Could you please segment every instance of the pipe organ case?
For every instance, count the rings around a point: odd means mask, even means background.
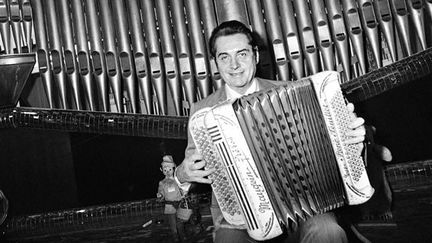
[[[211,57],[208,42],[212,31],[220,22],[236,19],[248,25],[258,37],[260,59],[257,72],[260,77],[292,81],[323,70],[335,70],[341,73],[345,82],[430,47],[432,43],[432,31],[427,23],[432,19],[432,2],[427,0],[273,0],[67,0],[0,0],[0,55],[34,52],[37,57],[34,73],[40,78],[44,91],[37,95],[47,97],[46,108],[155,115],[188,116],[191,104],[209,95],[223,85],[215,60]]]

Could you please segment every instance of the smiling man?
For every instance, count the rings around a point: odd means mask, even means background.
[[[258,91],[268,89],[284,82],[279,81],[267,80],[255,77],[256,67],[259,60],[258,48],[250,29],[240,22],[236,21],[230,21],[220,24],[213,32],[209,43],[211,53],[216,62],[220,74],[225,83],[223,87],[219,89],[211,95],[193,105],[191,111],[191,115],[196,111],[202,108],[212,106],[228,99],[234,99]],[[338,224],[334,213],[326,213],[312,218],[301,224],[296,233],[291,235],[289,240],[295,242],[347,242],[347,238],[345,232]],[[214,169],[204,169],[205,162],[197,151],[189,133],[188,138],[188,145],[185,152],[185,158],[182,163],[177,169],[175,174],[175,178],[183,190],[187,191],[191,182],[206,183],[213,183],[207,176],[214,172]],[[249,237],[245,227],[237,227],[229,224],[223,218],[214,195],[212,199],[211,211],[215,228],[215,242],[256,242]],[[353,144],[363,142],[365,138],[365,129],[363,125],[364,121],[362,118],[356,118],[351,125],[352,129],[346,135],[351,138],[345,142]],[[288,240],[286,236],[282,236],[274,241]],[[353,106],[349,105],[350,108],[353,112]]]

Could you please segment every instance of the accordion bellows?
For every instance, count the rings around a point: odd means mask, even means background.
[[[295,82],[284,83],[271,89],[245,96],[236,100],[231,100],[197,111],[190,119],[189,130],[198,150],[202,154],[207,166],[216,168],[216,172],[211,175],[213,191],[221,209],[224,218],[233,225],[246,225],[249,235],[256,240],[266,240],[278,236],[285,230],[294,229],[300,221],[321,213],[346,205],[364,204],[372,195],[374,190],[371,186],[366,172],[359,145],[345,145],[347,127],[353,118],[347,109],[339,84],[339,75],[335,72],[322,72]]]

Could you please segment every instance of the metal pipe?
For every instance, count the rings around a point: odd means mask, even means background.
[[[81,110],[83,109],[81,98],[81,90],[80,79],[78,71],[73,32],[71,17],[71,11],[68,0],[57,0],[57,7],[62,17],[60,20],[63,45],[63,52],[62,54],[64,57],[65,72],[68,78],[69,83],[72,90],[73,98],[76,109]]]
[[[381,48],[378,28],[378,23],[373,4],[371,0],[358,0],[359,7],[361,19],[363,26],[363,28],[367,38],[369,39],[369,43],[371,47],[376,62],[377,68],[383,67],[382,66]]]
[[[9,0],[10,21],[11,23],[15,46],[18,53],[22,53],[22,35],[21,28],[22,16],[21,16],[19,0]]]
[[[177,55],[174,43],[170,18],[170,15],[168,9],[168,0],[156,0],[155,3],[159,29],[159,33],[162,49],[165,70],[165,74],[171,93],[174,104],[175,111],[177,115],[182,115],[182,95],[178,69]]]
[[[29,54],[31,52],[32,52],[33,47],[32,34],[33,25],[32,8],[30,1],[31,0],[23,0],[21,8],[22,8],[22,16],[24,32],[24,38],[25,46],[27,46]]]
[[[260,77],[271,79],[275,79],[275,75],[276,73],[274,69],[273,62],[269,48],[269,44],[266,30],[265,23],[260,0],[247,0],[247,6],[249,17],[250,24],[253,31],[256,36],[259,54],[259,62],[257,66],[256,75]]]
[[[85,96],[84,95],[85,101],[87,105],[87,109],[93,111],[97,110],[97,103],[94,96],[94,81],[91,74],[90,56],[88,46],[86,28],[81,27],[85,25],[84,14],[81,0],[71,0],[71,7],[73,20],[75,40],[76,44],[76,50],[77,54],[75,54],[73,37],[70,35],[68,43],[68,48],[70,56],[65,58],[67,63],[73,64],[74,73],[78,72],[79,77],[80,77]],[[78,62],[76,63],[70,59],[76,60],[78,56]],[[66,7],[63,7],[64,11],[68,11]],[[64,4],[67,4],[67,1],[64,1]],[[69,66],[68,64],[65,66]]]
[[[331,29],[332,37],[337,50],[338,56],[343,68],[346,80],[350,80],[351,76],[350,56],[349,43],[348,35],[347,35],[345,22],[343,17],[342,8],[339,0],[326,0],[326,5],[328,14],[328,18]]]
[[[196,87],[192,67],[193,66],[192,62],[191,53],[189,45],[188,33],[186,23],[186,19],[183,0],[169,0],[170,4],[173,21],[173,27],[175,35],[176,41],[176,47],[179,65],[180,78],[182,82],[184,92],[186,96],[187,107],[185,108],[190,109],[190,107],[196,100],[196,95],[195,91]]]
[[[237,20],[245,24],[248,24],[248,18],[246,5],[245,0],[214,0],[215,4],[216,16],[217,16],[218,24],[220,24],[223,22],[231,20]]]
[[[142,29],[139,2],[136,0],[130,0],[126,1],[129,18],[129,26],[131,33],[131,37],[133,53],[135,65],[135,70],[138,81],[141,94],[142,98],[144,102],[144,107],[141,107],[141,113],[150,114],[154,113],[153,109],[152,100],[153,97],[152,92],[152,88],[149,70],[148,55],[146,50],[144,37]]]
[[[402,41],[402,45],[404,50],[405,51],[404,56],[408,55],[408,56],[412,55],[412,47],[410,39],[409,30],[408,8],[406,4],[405,0],[390,0],[392,12],[393,12],[394,19],[396,20],[396,24],[399,36],[399,37]]]
[[[101,20],[103,36],[104,50],[105,59],[106,63],[106,67],[108,78],[112,92],[113,93],[116,106],[118,112],[124,112],[124,106],[122,96],[122,83],[120,71],[120,67],[118,57],[118,53],[116,48],[115,31],[113,27],[113,18],[111,10],[110,2],[106,0],[99,0],[99,8]]]
[[[427,12],[429,16],[429,20],[432,21],[432,0],[425,0],[425,7]]]
[[[61,39],[59,27],[59,23],[56,6],[55,0],[44,0],[45,14],[46,14],[48,31],[49,43],[49,53],[50,51],[52,69],[58,92],[59,92],[60,104],[60,108],[67,109],[69,108],[68,101],[66,78],[64,64],[64,60],[62,50],[63,45]]]
[[[361,24],[356,2],[353,0],[342,0],[343,10],[348,31],[351,42],[353,48],[360,65],[360,74],[363,74],[367,72],[365,52],[364,46],[363,35],[363,30]]]
[[[13,52],[11,42],[11,38],[9,20],[9,5],[6,0],[0,0],[0,30],[3,43],[3,46],[5,50],[6,54],[12,54]]]
[[[48,54],[48,42],[45,25],[45,20],[42,2],[42,0],[33,0],[31,1],[34,20],[35,32],[35,37],[37,45],[37,58],[38,62],[39,70],[43,83],[47,98],[49,108],[55,108],[54,89],[54,83],[51,70],[50,61]],[[2,7],[1,3],[0,7]]]
[[[376,15],[379,22],[380,28],[385,38],[386,42],[388,46],[392,61],[395,62],[397,59],[397,54],[395,40],[395,33],[393,21],[393,18],[388,0],[375,0],[374,3],[376,11]]]
[[[156,95],[158,103],[157,107],[162,115],[167,115],[166,87],[163,66],[163,62],[160,48],[159,43],[159,35],[157,31],[156,24],[156,19],[153,0],[140,0],[143,21],[143,25],[145,34],[148,53],[150,62],[151,78]]]
[[[206,46],[208,46],[210,36],[214,28],[216,28],[217,24],[215,9],[214,5],[213,0],[200,0],[199,3],[200,14],[202,18],[205,41]],[[207,54],[209,58],[209,63],[210,73],[213,81],[213,85],[215,89],[219,89],[223,85],[223,81],[217,68],[215,61],[211,56],[209,48],[207,48]]]
[[[111,1],[112,5],[112,9],[114,17],[114,24],[116,31],[116,35],[118,50],[118,59],[120,66],[119,70],[122,78],[123,78],[123,85],[129,99],[131,112],[136,113],[138,112],[137,103],[138,98],[137,91],[137,82],[135,76],[135,66],[133,65],[132,54],[130,43],[128,23],[124,1]]]
[[[278,80],[290,80],[290,72],[288,64],[288,59],[286,54],[284,38],[279,20],[278,8],[275,1],[263,1],[264,13],[266,19],[266,23],[267,31],[270,42],[272,45],[272,49],[275,60],[278,73]]]
[[[330,32],[330,28],[328,23],[324,2],[321,0],[310,0],[310,4],[313,18],[312,18],[315,29],[316,37],[318,46],[320,51],[323,64],[322,66],[323,70],[335,70],[335,58],[331,36]]]
[[[295,18],[295,14],[291,0],[278,0],[278,5],[280,10],[280,14],[282,31],[286,40],[287,46],[287,53],[290,63],[291,68],[294,75],[294,79],[296,80],[305,76],[304,72],[303,53],[301,49],[301,45],[300,38],[298,32]]]
[[[201,25],[201,19],[199,11],[198,0],[185,0],[184,2],[188,21],[189,35],[191,43],[191,51],[193,58],[193,62],[195,74],[202,99],[206,97],[212,92],[212,87],[209,72],[209,66],[207,60],[209,59],[207,55],[208,54],[205,43],[204,43]]]
[[[407,3],[410,14],[411,19],[413,23],[419,40],[421,45],[422,50],[424,50],[427,48],[426,41],[425,29],[424,12],[424,6],[423,0],[407,0]]]
[[[91,58],[91,72],[96,84],[97,90],[97,96],[99,100],[101,105],[99,106],[102,111],[110,111],[109,88],[107,80],[107,76],[105,55],[103,54],[102,35],[100,31],[100,17],[98,13],[98,9],[96,0],[85,0],[84,3],[85,11],[85,15],[87,22],[88,36],[88,40],[90,44]],[[83,35],[80,35],[82,39],[80,39],[79,43],[83,42],[82,43],[82,47],[85,48],[84,46],[87,42]],[[83,54],[79,54],[79,58],[86,58],[84,52]],[[81,70],[85,70],[85,66],[83,66]],[[82,66],[84,62],[80,63]]]
[[[297,18],[297,22],[299,34],[300,34],[304,57],[305,57],[309,72],[311,74],[317,73],[319,70],[319,60],[317,47],[313,31],[313,28],[309,8],[307,4],[304,0],[294,0],[294,6]]]

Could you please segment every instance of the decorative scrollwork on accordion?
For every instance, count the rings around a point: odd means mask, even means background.
[[[212,176],[214,193],[225,218],[229,223],[237,225],[245,224],[251,237],[257,240],[266,240],[282,234],[284,225],[286,229],[294,229],[300,221],[321,213],[346,205],[360,204],[366,202],[372,195],[374,191],[370,184],[361,155],[360,145],[344,145],[345,135],[352,118],[346,106],[339,84],[339,75],[335,72],[322,72],[295,82],[284,83],[271,89],[224,102],[213,107],[199,110],[190,118],[189,129],[199,152],[203,155],[208,167],[216,167],[216,171]]]

